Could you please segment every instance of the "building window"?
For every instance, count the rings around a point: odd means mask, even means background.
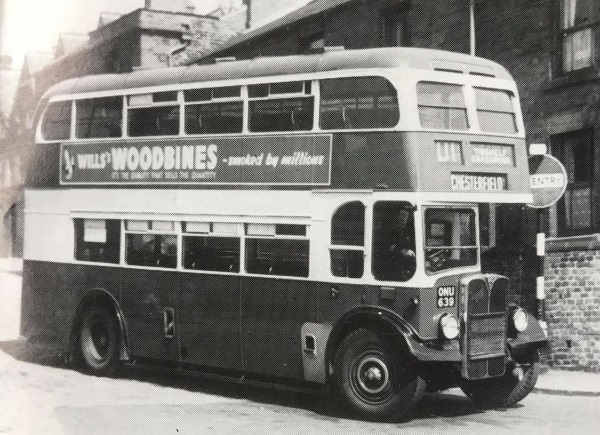
[[[395,7],[386,9],[381,12],[382,20],[383,46],[409,46],[408,35],[408,12],[407,8]]]
[[[592,198],[593,170],[594,166],[593,157],[593,129],[576,131],[552,137],[553,153],[565,166],[568,179],[567,187],[564,195],[557,205],[558,235],[572,235],[588,233],[593,230]]]
[[[563,72],[568,72],[577,70],[592,66],[594,53],[593,49],[596,29],[600,23],[595,15],[594,8],[597,0],[562,0],[561,38],[562,42],[562,64]]]

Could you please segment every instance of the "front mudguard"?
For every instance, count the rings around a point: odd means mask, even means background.
[[[513,357],[523,355],[544,347],[548,344],[547,338],[537,319],[536,319],[529,313],[527,313],[528,325],[526,329],[522,332],[514,331],[509,331],[507,342],[510,352]]]

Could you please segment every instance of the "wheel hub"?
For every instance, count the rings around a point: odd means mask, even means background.
[[[377,394],[383,391],[389,384],[389,374],[387,366],[381,358],[372,356],[363,359],[359,364],[357,368],[357,379],[359,387],[364,392],[371,395]]]

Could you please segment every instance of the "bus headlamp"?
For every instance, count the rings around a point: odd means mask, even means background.
[[[449,340],[454,339],[459,336],[459,323],[457,317],[453,315],[446,313],[440,318],[439,325],[440,330],[445,338]]]
[[[519,308],[513,312],[512,318],[514,327],[516,331],[521,332],[525,330],[527,328],[528,324],[528,319],[527,314],[523,309]]]

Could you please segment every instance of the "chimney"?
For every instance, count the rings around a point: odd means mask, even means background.
[[[145,8],[148,9],[173,12],[194,13],[195,9],[193,5],[191,0],[145,0]]]

